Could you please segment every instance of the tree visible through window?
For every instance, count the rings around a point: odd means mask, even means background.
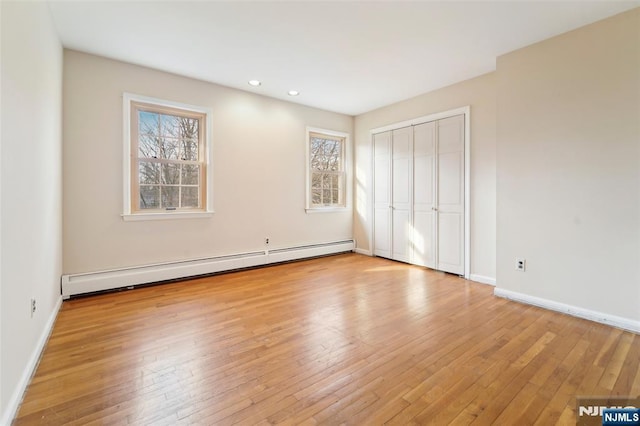
[[[132,207],[136,210],[144,211],[163,210],[161,211],[203,209],[205,205],[204,194],[205,185],[204,136],[205,115],[200,113],[172,109],[139,103],[132,103],[132,161],[132,182]]]
[[[309,132],[308,140],[309,146],[310,199],[310,203],[311,207],[340,207],[344,206],[345,169],[344,161],[345,145],[345,137],[335,136],[321,133]]]

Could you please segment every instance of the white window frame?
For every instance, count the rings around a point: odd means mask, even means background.
[[[213,205],[213,157],[212,132],[212,112],[210,108],[191,105],[150,97],[128,93],[123,93],[123,209],[122,218],[126,221],[204,218],[212,216],[214,212]],[[193,211],[185,210],[171,210],[160,212],[146,212],[132,209],[132,179],[137,177],[132,177],[132,159],[134,155],[131,150],[132,146],[131,133],[131,115],[133,103],[142,103],[163,108],[168,108],[198,113],[205,115],[204,149],[205,181],[205,204],[202,210]]]
[[[305,189],[306,200],[305,209],[307,213],[346,211],[351,208],[351,180],[350,153],[351,147],[349,133],[312,127],[306,127],[306,135],[305,139],[306,147],[305,151],[306,163],[305,171],[306,173],[306,191]],[[344,175],[342,192],[343,205],[329,205],[325,206],[313,205],[311,201],[312,197],[311,184],[311,169],[310,146],[312,134],[319,134],[333,137],[344,138],[342,157],[343,171]]]

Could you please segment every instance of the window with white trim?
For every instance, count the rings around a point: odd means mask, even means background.
[[[128,154],[129,164],[125,164],[125,196],[124,216],[139,216],[138,218],[155,218],[159,215],[165,218],[205,213],[211,213],[210,187],[211,175],[209,129],[210,112],[202,108],[125,94],[125,133],[125,160]]]
[[[333,209],[346,207],[346,148],[348,135],[344,133],[325,130],[307,128],[307,209]]]

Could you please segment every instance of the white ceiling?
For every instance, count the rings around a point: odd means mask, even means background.
[[[439,2],[345,1],[245,2],[195,1],[53,1],[50,5],[55,24],[65,47],[121,60],[323,109],[355,115],[495,70],[497,56],[640,5],[640,1],[443,1]],[[264,83],[255,89],[246,83],[252,78]],[[287,90],[300,90],[299,97],[288,97]]]

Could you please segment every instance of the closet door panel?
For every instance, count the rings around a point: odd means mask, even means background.
[[[391,255],[391,230],[390,226],[391,222],[390,206],[391,208],[390,189],[391,165],[390,154],[391,132],[386,132],[374,135],[374,174],[373,182],[374,188],[374,232],[373,251],[375,255],[389,258]]]
[[[461,115],[441,120],[437,122],[437,196],[437,262],[436,269],[459,274],[464,273],[464,138],[464,116]]]
[[[412,202],[413,145],[413,127],[407,127],[392,131],[392,187],[391,191],[392,207],[391,211],[392,217],[391,229],[392,235],[391,258],[399,261],[410,262],[410,246],[412,230],[411,226],[412,222],[411,206]]]
[[[412,256],[412,262],[419,265],[434,268],[435,264],[435,213],[434,209],[435,191],[435,121],[414,126],[414,142],[413,211]]]

